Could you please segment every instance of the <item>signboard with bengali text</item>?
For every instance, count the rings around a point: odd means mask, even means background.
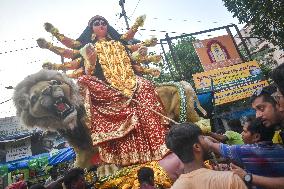
[[[6,143],[5,145],[6,155],[6,162],[8,162],[24,158],[31,156],[32,156],[31,146],[31,142],[30,137],[22,139],[15,141]]]
[[[268,81],[264,80],[259,66],[256,61],[247,62],[231,66],[200,73],[194,74],[193,77],[195,85],[196,91],[198,93],[203,93],[211,91],[211,83],[213,83],[214,88],[214,92],[215,104],[218,105],[226,103],[231,102],[245,98],[250,97],[254,91],[258,88],[263,87],[268,85]]]

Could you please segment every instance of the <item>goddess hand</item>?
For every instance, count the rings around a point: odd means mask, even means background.
[[[37,43],[40,48],[47,49],[51,48],[52,44],[49,42],[48,42],[43,38],[39,38],[38,40],[37,38]]]
[[[52,24],[47,22],[48,23],[44,23],[44,27],[46,31],[54,35],[58,33],[59,32],[57,28],[55,28]]]
[[[159,77],[161,72],[157,69],[152,69],[150,73],[153,77]]]
[[[44,62],[46,63],[43,63],[42,67],[43,69],[54,70],[61,70],[63,65],[61,64],[53,64],[49,62]]]

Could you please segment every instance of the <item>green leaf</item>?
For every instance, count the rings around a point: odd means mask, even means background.
[[[28,165],[30,169],[41,169],[46,166],[48,165],[48,156],[44,156],[42,157],[38,157],[40,158],[33,159],[28,162]]]
[[[0,175],[1,177],[5,176],[8,172],[8,166],[6,165],[1,165],[0,168]]]

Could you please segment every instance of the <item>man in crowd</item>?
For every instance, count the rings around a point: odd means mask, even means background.
[[[172,189],[195,189],[199,188],[206,189],[223,189],[236,188],[241,189],[246,188],[245,184],[240,177],[236,175],[229,171],[216,171],[204,168],[204,164],[203,162],[209,158],[209,154],[208,147],[204,141],[204,137],[201,133],[201,129],[194,124],[190,123],[185,123],[177,125],[173,125],[166,137],[166,143],[167,147],[177,155],[184,164],[184,174],[181,175],[172,186]]]
[[[245,167],[248,172],[254,174],[265,176],[284,177],[284,146],[277,144],[272,144],[272,138],[274,134],[274,127],[266,127],[263,123],[261,119],[257,119],[247,126],[247,131],[251,133],[252,138],[251,142],[255,142],[255,144],[240,145],[236,145],[230,146],[225,144],[219,143],[215,143],[206,138],[206,142],[211,150],[216,153],[221,155],[223,157],[230,159],[239,165]],[[252,182],[251,175],[247,175],[251,178],[245,181],[249,184]]]
[[[242,137],[240,133],[241,127],[241,122],[238,120],[232,120],[228,122],[228,126],[229,126],[231,130],[226,131],[222,136],[222,134],[218,134],[213,132],[210,132],[207,134],[220,142],[225,143],[230,145],[237,144],[242,144],[244,143],[242,139]]]
[[[245,119],[243,124],[243,130],[241,134],[242,136],[242,140],[243,140],[245,144],[253,144],[257,143],[260,139],[260,135],[254,127],[252,127],[252,123],[256,120],[255,119],[254,117],[246,117],[248,118],[243,118]]]
[[[283,141],[282,137],[281,137],[284,133],[279,130],[282,120],[283,116],[279,110],[279,105],[272,96],[272,94],[273,94],[277,91],[275,86],[269,85],[271,86],[268,86],[263,88],[259,88],[259,89],[255,91],[250,100],[251,102],[252,108],[255,109],[256,113],[256,118],[260,119],[265,126],[267,127],[271,127],[275,128],[276,132],[274,139],[273,138],[274,143],[282,143]]]
[[[67,189],[85,189],[86,187],[86,183],[84,177],[84,170],[80,168],[74,168],[70,170],[66,173],[66,174],[63,179],[63,182],[66,188]]]

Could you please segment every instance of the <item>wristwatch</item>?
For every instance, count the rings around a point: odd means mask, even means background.
[[[251,184],[253,179],[252,174],[251,173],[247,173],[244,177],[244,180],[246,184]]]

